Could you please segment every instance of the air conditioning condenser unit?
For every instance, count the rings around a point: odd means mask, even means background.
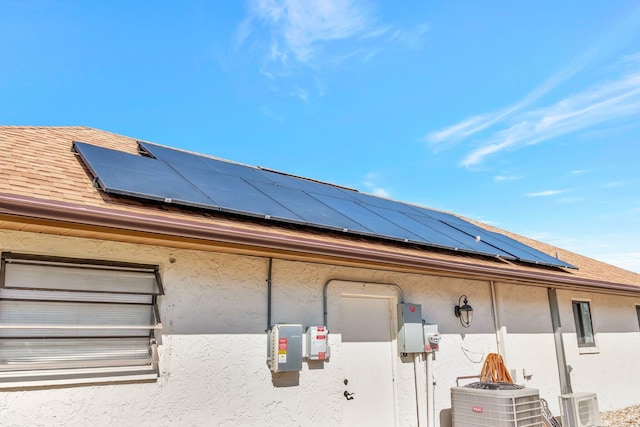
[[[601,421],[596,393],[573,393],[559,396],[560,407],[562,414],[562,427],[597,427],[601,425]]]
[[[514,384],[477,382],[461,387],[451,387],[452,419],[452,427],[542,427],[542,413],[538,389],[528,388]]]

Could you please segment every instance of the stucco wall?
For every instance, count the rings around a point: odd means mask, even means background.
[[[559,410],[557,397],[560,393],[560,388],[552,324],[546,288],[526,287],[507,284],[496,284],[496,292],[499,303],[501,324],[505,331],[505,344],[506,350],[504,356],[505,362],[512,374],[513,379],[519,384],[538,389],[541,397],[547,401],[551,410],[557,414]]]
[[[600,410],[610,410],[640,404],[640,337],[636,305],[640,305],[640,298],[632,298],[606,295],[584,292],[559,292],[558,297],[562,320],[563,337],[568,365],[572,366],[571,377],[573,392],[597,392]],[[596,345],[596,353],[581,353],[577,343],[572,311],[572,300],[590,301],[590,305]]]
[[[160,338],[160,376],[156,383],[106,385],[0,392],[0,418],[3,426],[34,425],[217,425],[221,426],[266,425],[340,425],[345,402],[339,357],[328,362],[304,363],[301,373],[272,374],[266,366],[267,286],[268,259],[9,231],[0,231],[0,250],[9,251],[159,264],[166,293],[158,302],[164,328]],[[487,353],[498,351],[489,284],[485,282],[274,260],[273,273],[272,323],[285,322],[319,325],[323,323],[322,288],[329,279],[394,283],[403,289],[406,301],[421,304],[426,321],[439,324],[442,340],[433,364],[435,419],[447,426],[447,410],[450,406],[450,387],[455,386],[457,377],[479,374]],[[598,391],[602,410],[639,402],[640,390],[636,380],[640,371],[632,356],[639,353],[640,339],[635,310],[618,317],[620,306],[633,307],[633,299],[590,294],[600,355],[579,355],[573,343],[571,293],[559,293],[568,361],[574,368],[572,379],[576,391]],[[538,388],[553,406],[559,391],[546,289],[496,284],[500,318],[508,331],[505,338],[507,367],[516,371],[516,381]],[[395,365],[399,424],[405,426],[417,425],[413,360],[397,356]],[[329,288],[329,325],[331,329],[336,296],[353,285],[352,293],[396,295],[394,288],[341,284]],[[476,315],[470,328],[464,329],[453,315],[453,307],[462,293],[467,295]],[[331,330],[330,341],[334,355],[340,351],[340,330]],[[533,376],[526,381],[522,375],[522,369]]]

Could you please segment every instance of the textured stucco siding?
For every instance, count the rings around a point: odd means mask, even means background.
[[[559,292],[558,297],[562,319],[563,337],[568,365],[572,366],[571,377],[573,392],[597,392],[600,410],[611,410],[640,404],[640,343],[639,322],[635,307],[640,304],[640,298],[634,298],[605,295],[583,292]],[[576,338],[572,310],[572,300],[590,301],[590,305],[597,353],[581,353]]]
[[[400,285],[408,302],[422,304],[423,316],[429,323],[437,323],[443,336],[433,364],[435,420],[445,427],[450,406],[450,387],[455,386],[457,377],[479,374],[486,354],[498,351],[489,282],[351,268],[280,260],[273,260],[272,323],[300,323],[306,326],[323,324],[322,289],[327,281],[340,278],[328,288],[328,318],[332,356],[331,361],[304,363],[301,373],[272,374],[266,366],[267,290],[268,259],[10,231],[0,231],[0,250],[66,256],[159,264],[166,294],[158,300],[164,330],[160,334],[160,376],[156,383],[103,385],[0,392],[0,422],[3,426],[136,425],[243,426],[278,425],[328,426],[341,425],[346,400],[342,395],[345,375],[340,364],[340,339],[338,303],[341,293],[397,297],[395,288],[353,282],[382,282]],[[568,363],[574,367],[572,378],[575,391],[598,391],[602,410],[638,403],[640,367],[633,357],[640,353],[640,336],[632,298],[586,294],[592,303],[599,354],[578,355],[571,309],[572,293],[561,291],[559,295]],[[516,381],[538,389],[557,408],[558,376],[546,289],[496,283],[500,319],[505,328],[506,365],[516,372]],[[397,356],[395,360],[397,419],[401,426],[417,426],[413,358]],[[452,312],[461,294],[466,294],[475,312],[471,328],[463,328]],[[618,312],[623,305],[631,314]],[[532,377],[524,379],[523,370]]]

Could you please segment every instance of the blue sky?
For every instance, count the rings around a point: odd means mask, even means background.
[[[196,1],[113,1],[105,2],[0,0],[0,123],[11,125],[82,125],[356,188],[362,191],[450,211],[638,272],[640,267],[640,2],[634,1],[417,1],[316,0]]]

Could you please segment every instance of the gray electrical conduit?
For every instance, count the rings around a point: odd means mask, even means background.
[[[360,281],[348,280],[333,278],[335,279],[329,279],[325,284],[323,288],[323,324],[328,327],[328,295],[327,293],[329,285],[334,282],[342,282],[354,284],[385,286],[391,286],[396,288],[399,295],[400,303],[404,303],[404,294],[402,288],[398,285],[393,283],[381,282]],[[422,389],[419,385],[419,378],[417,365],[418,365],[418,357],[414,357],[414,376],[416,391],[416,397],[418,426],[421,427],[425,424],[423,420],[425,416],[419,403],[421,400],[418,395]]]
[[[495,281],[489,281],[490,286],[492,307],[492,312],[494,323],[495,332],[496,340],[497,352],[506,362],[506,357],[503,346],[503,339],[501,329],[501,324],[500,311],[498,305],[498,301],[496,296]]]
[[[325,284],[323,288],[323,324],[328,327],[328,311],[327,307],[328,305],[327,298],[328,300],[327,291],[330,284],[337,281],[342,282],[356,284],[370,285],[385,286],[391,286],[395,287],[398,291],[400,298],[400,303],[404,303],[404,294],[402,290],[398,285],[393,283],[379,282],[361,281],[349,280],[333,278],[328,280]]]
[[[273,258],[269,258],[268,268],[267,283],[267,328],[265,332],[270,331],[272,327],[271,323],[272,317],[272,278]]]

